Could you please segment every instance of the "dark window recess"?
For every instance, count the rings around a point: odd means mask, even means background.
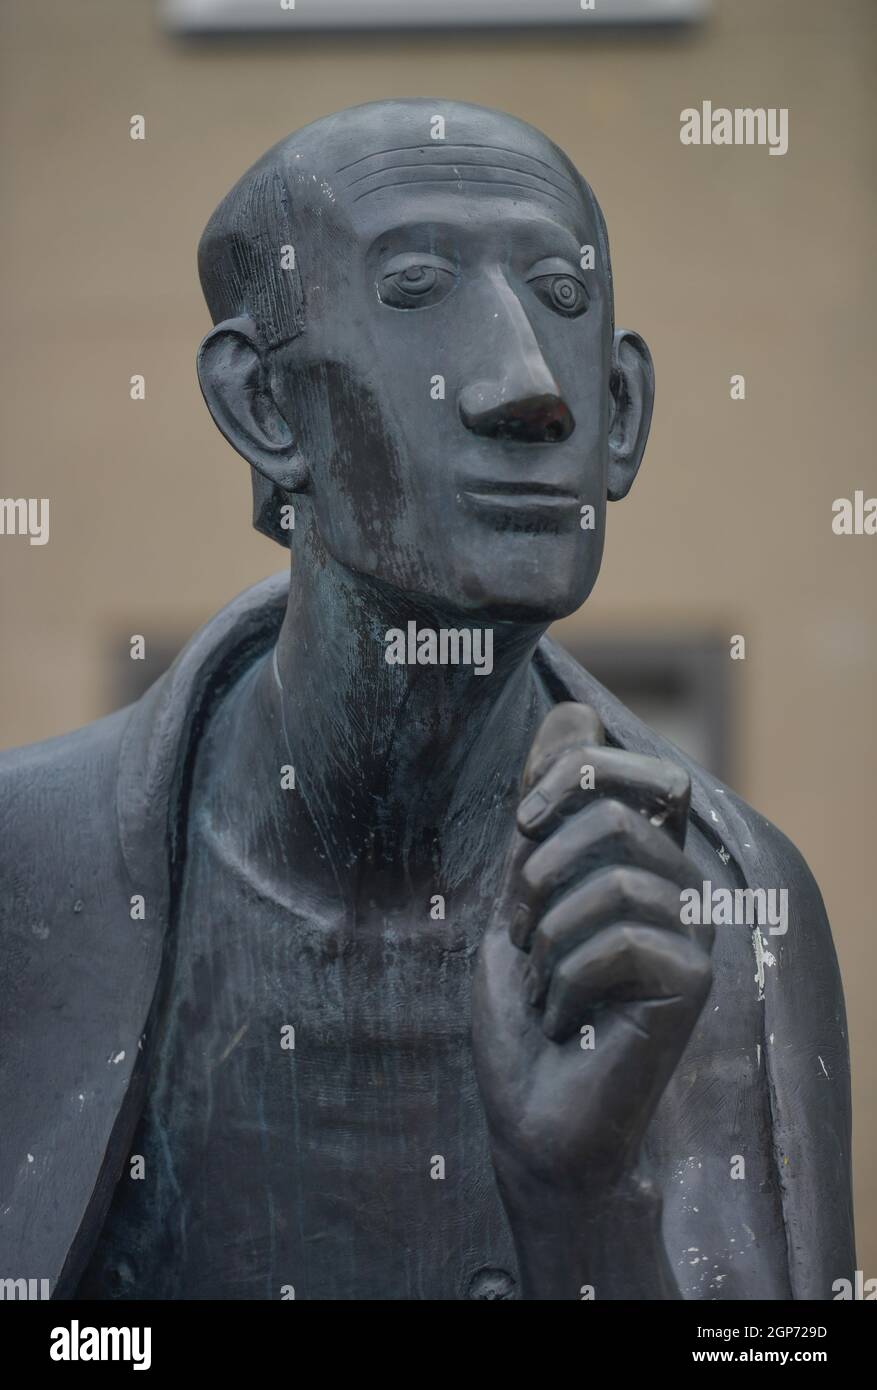
[[[667,738],[721,780],[733,784],[735,770],[732,727],[730,678],[732,671],[727,640],[713,637],[639,637],[629,634],[622,637],[562,642],[566,649],[639,718],[658,733]]]

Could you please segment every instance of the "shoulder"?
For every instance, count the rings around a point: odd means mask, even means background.
[[[76,776],[91,767],[98,771],[107,768],[117,754],[120,741],[133,706],[129,706],[76,730],[25,746],[0,751],[0,787],[6,794],[23,793],[29,786],[36,789],[60,785],[66,775]]]
[[[115,784],[120,748],[131,710],[125,709],[76,731],[28,746],[0,753],[0,874],[5,868],[24,878],[33,866],[37,883],[53,878],[65,864],[72,864],[79,857],[84,868],[95,856],[106,855],[115,840]]]
[[[41,995],[63,997],[82,958],[98,949],[109,916],[120,912],[130,891],[117,825],[116,769],[130,710],[125,710],[72,733],[0,754],[0,995],[7,1004],[24,999],[39,1014]]]

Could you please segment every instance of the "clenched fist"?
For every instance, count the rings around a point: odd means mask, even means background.
[[[494,1162],[513,1225],[516,1201],[571,1202],[574,1210],[592,1212],[619,1193],[639,1193],[634,1174],[641,1141],[659,1098],[677,1064],[711,987],[711,930],[681,925],[680,889],[700,886],[701,875],[684,853],[690,786],[686,774],[672,763],[605,746],[602,725],[590,707],[569,703],[556,706],[543,721],[527,762],[513,845],[496,906],[480,950],[473,997],[473,1036],[478,1079],[489,1128]]]

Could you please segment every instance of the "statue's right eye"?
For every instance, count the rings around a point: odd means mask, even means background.
[[[439,258],[429,255],[412,254],[397,258],[384,267],[377,283],[378,296],[385,305],[400,309],[413,309],[431,306],[445,297],[454,287],[457,277],[453,266]]]

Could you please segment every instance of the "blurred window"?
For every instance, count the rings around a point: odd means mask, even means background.
[[[653,730],[667,738],[722,781],[733,783],[735,772],[732,742],[732,715],[728,677],[730,664],[727,641],[709,636],[663,637],[651,633],[647,636],[626,635],[622,637],[578,641],[564,640],[563,645],[592,675]]]

